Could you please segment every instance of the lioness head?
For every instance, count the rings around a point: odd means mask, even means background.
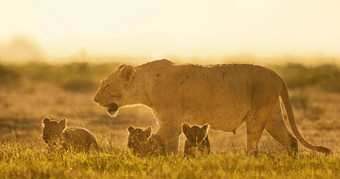
[[[131,125],[128,129],[129,134],[128,141],[128,146],[132,151],[134,153],[142,153],[143,149],[143,147],[147,142],[151,135],[151,127],[146,128],[148,129],[143,130],[139,128],[136,128],[132,126]]]
[[[187,139],[193,146],[197,147],[203,140],[206,136],[208,132],[208,128],[209,126],[210,125],[206,124],[202,127],[194,126],[190,127],[189,124],[185,123],[183,123],[182,126],[182,131]]]
[[[117,69],[117,70],[112,73],[103,80],[94,98],[94,101],[98,103],[100,106],[105,107],[107,108],[110,115],[114,115],[118,109],[118,108],[122,106],[127,105],[127,99],[129,99],[131,94],[129,86],[131,83],[134,77],[136,71],[135,68],[129,65],[120,65]]]
[[[64,119],[59,122],[58,122],[47,117],[46,117],[42,120],[43,124],[43,139],[47,144],[51,146],[56,144],[62,137],[62,133],[65,128],[66,128],[66,119]]]

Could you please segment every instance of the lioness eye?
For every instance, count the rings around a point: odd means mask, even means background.
[[[113,95],[112,96],[116,98],[120,98],[121,96],[121,94],[117,93],[119,94]]]

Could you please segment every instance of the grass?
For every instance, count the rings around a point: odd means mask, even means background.
[[[181,155],[175,155],[163,157],[145,158],[136,157],[129,152],[118,148],[104,148],[104,152],[76,153],[72,151],[50,151],[44,146],[37,146],[33,145],[28,147],[15,142],[0,146],[0,170],[1,178],[44,178],[48,177],[55,178],[118,178],[128,177],[139,178],[153,178],[157,177],[168,178],[210,178],[214,177],[223,178],[263,177],[298,178],[340,178],[340,156],[327,156],[310,153],[301,153],[295,158],[290,157],[283,153],[276,153],[261,154],[259,157],[249,156],[241,152],[236,153],[232,152],[213,154],[203,158],[185,158]]]

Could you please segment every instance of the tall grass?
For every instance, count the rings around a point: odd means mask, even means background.
[[[210,178],[214,177],[223,178],[229,177],[234,178],[252,177],[256,178],[260,177],[307,178],[311,177],[314,178],[340,178],[340,158],[337,156],[328,156],[306,153],[301,154],[295,158],[290,157],[284,154],[262,154],[258,157],[249,156],[242,153],[228,153],[213,154],[206,157],[198,158],[185,158],[181,155],[177,155],[145,158],[136,157],[127,151],[114,149],[106,149],[102,152],[80,153],[76,153],[72,151],[51,151],[43,146],[37,146],[25,147],[18,143],[13,143],[0,146],[0,174],[1,178],[44,178],[48,177],[57,178],[86,178],[90,177],[103,178],[121,178],[125,177],[144,178],[153,178],[157,177],[166,178]]]

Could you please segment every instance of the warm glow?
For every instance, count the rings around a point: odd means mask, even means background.
[[[236,54],[248,54],[263,57],[285,55],[309,56],[313,55],[340,56],[340,1],[336,0],[321,1],[317,0],[278,0],[274,1],[268,0],[240,0],[236,1],[226,0],[215,0],[211,1],[193,0],[182,1],[176,0],[163,0],[89,1],[79,0],[75,1],[63,0],[13,0],[0,3],[0,48],[14,37],[18,35],[23,35],[33,39],[49,57],[67,56],[76,54],[82,50],[91,55],[101,55],[140,56],[154,58],[168,58],[172,56],[207,58],[219,58]]]

